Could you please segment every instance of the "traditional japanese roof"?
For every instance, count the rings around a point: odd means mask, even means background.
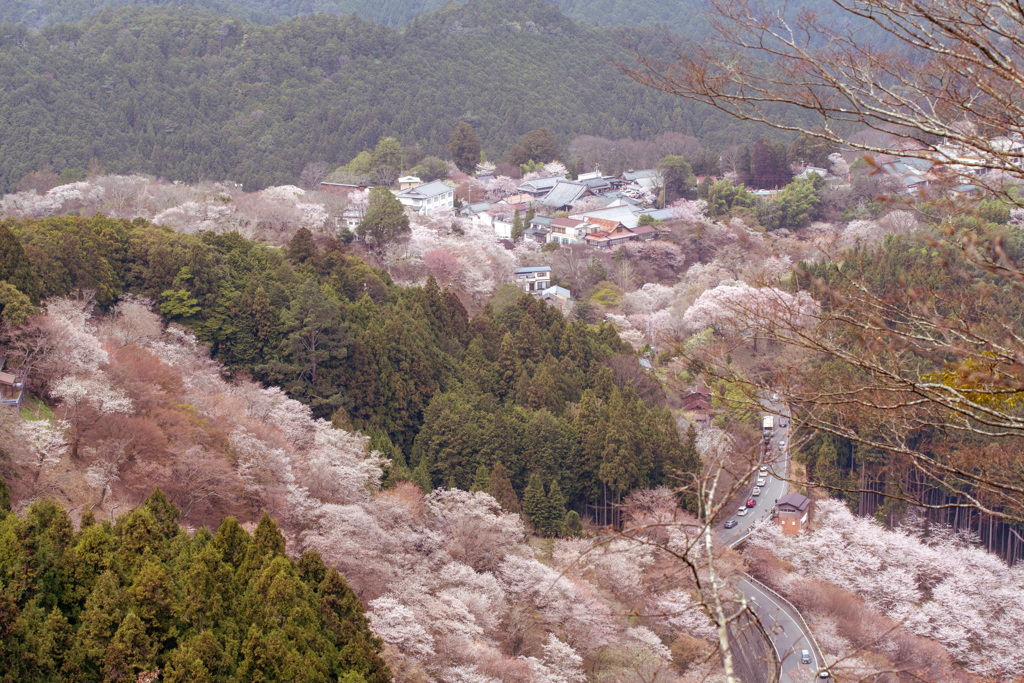
[[[567,217],[552,218],[550,224],[553,227],[570,228],[574,228],[584,223],[585,221],[580,219]]]
[[[648,225],[638,225],[630,230],[635,235],[640,237],[650,235],[656,233],[655,227]]]
[[[780,509],[785,506],[786,507],[795,509],[797,511],[802,512],[806,510],[810,503],[810,499],[798,493],[792,492],[785,495],[779,499],[777,504]]]
[[[648,209],[640,212],[640,214],[645,214],[656,220],[665,221],[672,220],[673,216],[671,209]]]
[[[589,191],[586,184],[574,181],[564,180],[559,180],[552,188],[541,200],[543,204],[554,207],[570,206]]]
[[[611,232],[623,224],[619,221],[608,219],[592,217],[593,218],[588,218],[586,222],[599,227],[606,231]]]
[[[552,220],[550,216],[535,215],[530,221],[530,226],[541,227],[546,227],[550,225]]]
[[[427,199],[454,191],[452,187],[447,185],[439,180],[435,180],[428,183],[404,190],[397,194],[398,197],[419,198]]]
[[[614,221],[618,223],[622,223],[625,227],[632,229],[637,226],[638,216],[629,206],[617,206],[573,215],[578,218],[588,220],[598,219]]]
[[[660,173],[655,169],[650,169],[636,170],[630,169],[624,172],[623,172],[621,177],[625,180],[630,181],[635,181],[641,179],[652,178],[656,178],[660,179]]]
[[[556,285],[543,290],[542,291],[542,297],[546,299],[555,296],[567,299],[571,299],[571,291],[558,285]]]
[[[517,189],[518,192],[529,194],[533,196],[538,196],[546,193],[552,189],[558,181],[563,181],[566,179],[562,176],[551,176],[553,177],[539,178],[524,182]]]
[[[579,181],[586,185],[591,192],[596,195],[611,190],[612,186],[610,182],[602,177],[597,178],[589,178]]]
[[[804,179],[809,178],[811,174],[814,174],[824,178],[828,173],[826,169],[809,165],[800,174],[795,177]]]

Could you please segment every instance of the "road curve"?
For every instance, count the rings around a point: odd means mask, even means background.
[[[780,683],[807,683],[818,680],[817,675],[826,664],[804,620],[793,605],[769,588],[747,574],[737,583],[737,590],[746,598],[751,609],[759,619],[770,640],[780,664]],[[789,454],[789,428],[776,428],[769,445],[769,453],[776,455],[768,463],[769,475],[757,498],[758,504],[744,517],[729,515],[725,519],[735,519],[740,523],[732,529],[719,528],[720,537],[731,548],[741,543],[761,524],[770,523],[774,503],[788,492],[788,483],[784,477],[788,476]],[[765,407],[770,414],[789,415],[783,404],[765,400]],[[738,508],[752,492],[747,488],[734,502],[734,510]],[[803,650],[808,650],[810,661],[807,665],[801,662]]]

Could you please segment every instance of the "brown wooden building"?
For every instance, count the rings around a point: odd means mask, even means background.
[[[776,506],[777,519],[784,533],[791,535],[798,535],[807,529],[809,524],[810,499],[798,493],[791,492],[779,499]]]

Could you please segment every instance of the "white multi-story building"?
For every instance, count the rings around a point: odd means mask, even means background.
[[[528,266],[515,269],[513,274],[514,282],[523,292],[537,292],[545,290],[551,285],[551,266]]]
[[[454,210],[454,188],[438,180],[399,191],[396,196],[402,204],[411,208],[421,214],[432,213],[441,210]]]

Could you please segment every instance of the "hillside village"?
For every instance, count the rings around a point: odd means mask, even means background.
[[[669,469],[686,462],[696,476],[718,471],[713,562],[734,585],[758,585],[800,611],[806,645],[779,659],[796,674],[871,676],[896,665],[954,682],[1014,670],[1020,659],[1011,639],[991,636],[1020,615],[980,596],[988,584],[1019,585],[1010,566],[1022,553],[1011,526],[988,517],[898,512],[869,489],[854,503],[862,517],[807,483],[817,479],[848,486],[860,475],[846,445],[792,431],[789,407],[765,408],[713,373],[698,374],[694,359],[723,362],[718,371],[770,376],[780,392],[806,361],[780,337],[804,332],[821,304],[796,286],[795,266],[825,272],[837,255],[855,253],[871,269],[870,254],[882,243],[905,259],[922,258],[911,241],[934,236],[914,210],[922,202],[967,196],[987,178],[894,150],[892,156],[869,160],[845,151],[829,152],[820,164],[791,163],[773,187],[749,189],[734,171],[697,176],[669,158],[649,169],[570,174],[561,161],[527,165],[516,179],[483,162],[466,173],[453,164],[419,164],[444,178],[384,169],[384,183],[321,169],[302,186],[276,186],[249,193],[229,181],[192,186],[143,176],[97,176],[5,195],[0,210],[31,267],[54,275],[32,280],[43,304],[4,298],[15,368],[0,366],[0,393],[20,475],[12,487],[15,507],[47,494],[115,521],[119,510],[158,482],[193,530],[231,513],[256,530],[257,510],[272,511],[291,552],[314,551],[341,570],[362,602],[396,680],[511,681],[716,681],[718,632],[696,600],[704,576],[671,570],[671,543],[691,543],[697,519],[670,491]],[[975,621],[962,648],[950,629],[957,602],[949,592],[918,593],[917,583],[951,586],[958,576],[952,560],[933,570],[922,558],[942,555],[985,566],[983,579],[958,589],[972,597]],[[819,538],[884,547],[887,583],[845,570]],[[978,212],[1003,229],[1019,229],[1024,212],[988,202]],[[368,219],[383,196],[394,232],[373,234]],[[502,640],[524,604],[532,611],[515,649]],[[761,430],[762,409],[780,414],[779,428]],[[671,535],[647,535],[671,519]]]

